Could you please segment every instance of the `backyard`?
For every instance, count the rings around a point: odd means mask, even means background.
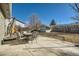
[[[66,33],[60,32],[51,32],[49,33],[39,33],[42,35],[47,37],[51,37],[56,38],[60,40],[69,41],[70,42],[79,43],[79,34]]]
[[[78,56],[79,55],[79,51],[78,53],[79,49],[77,46],[76,48],[74,43],[72,43],[65,41],[60,40],[55,38],[53,38],[49,37],[51,38],[39,35],[37,38],[37,42],[36,40],[32,40],[34,41],[31,43],[23,39],[24,40],[15,40],[5,41],[3,45],[0,46],[0,55],[3,56]]]

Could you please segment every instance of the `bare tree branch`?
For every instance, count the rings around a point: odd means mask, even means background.
[[[32,29],[36,29],[40,28],[41,24],[40,17],[39,19],[38,15],[34,14],[31,14],[33,15],[29,17],[30,22],[29,23],[29,24]]]
[[[79,21],[79,4],[77,3],[70,5],[75,12],[75,16],[71,17],[71,19]]]

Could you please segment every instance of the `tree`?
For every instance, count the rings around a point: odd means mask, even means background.
[[[30,22],[29,23],[30,28],[33,29],[39,29],[41,25],[41,22],[39,17],[37,17],[39,16],[35,14],[31,14],[33,15],[29,17]]]
[[[56,23],[54,19],[53,18],[50,24],[50,27],[52,25],[56,25]]]
[[[79,21],[79,4],[77,3],[71,5],[72,8],[75,12],[75,16],[71,17],[73,19]]]

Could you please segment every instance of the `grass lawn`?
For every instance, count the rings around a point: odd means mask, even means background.
[[[79,34],[68,33],[56,32],[52,32],[50,33],[41,33],[39,34],[47,37],[49,37],[56,38],[62,40],[69,41],[70,42],[79,43]]]

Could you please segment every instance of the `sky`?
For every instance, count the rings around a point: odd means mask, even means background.
[[[70,4],[65,3],[67,4],[63,3],[65,4],[59,3],[60,4],[56,3],[13,3],[12,6],[12,16],[17,18],[19,20],[25,23],[28,23],[29,19],[28,21],[29,15],[30,17],[33,13],[38,15],[40,19],[41,22],[46,25],[49,25],[53,18],[55,20],[57,24],[65,24],[74,23],[75,21],[70,18],[73,16],[74,16],[74,10],[68,5]]]

